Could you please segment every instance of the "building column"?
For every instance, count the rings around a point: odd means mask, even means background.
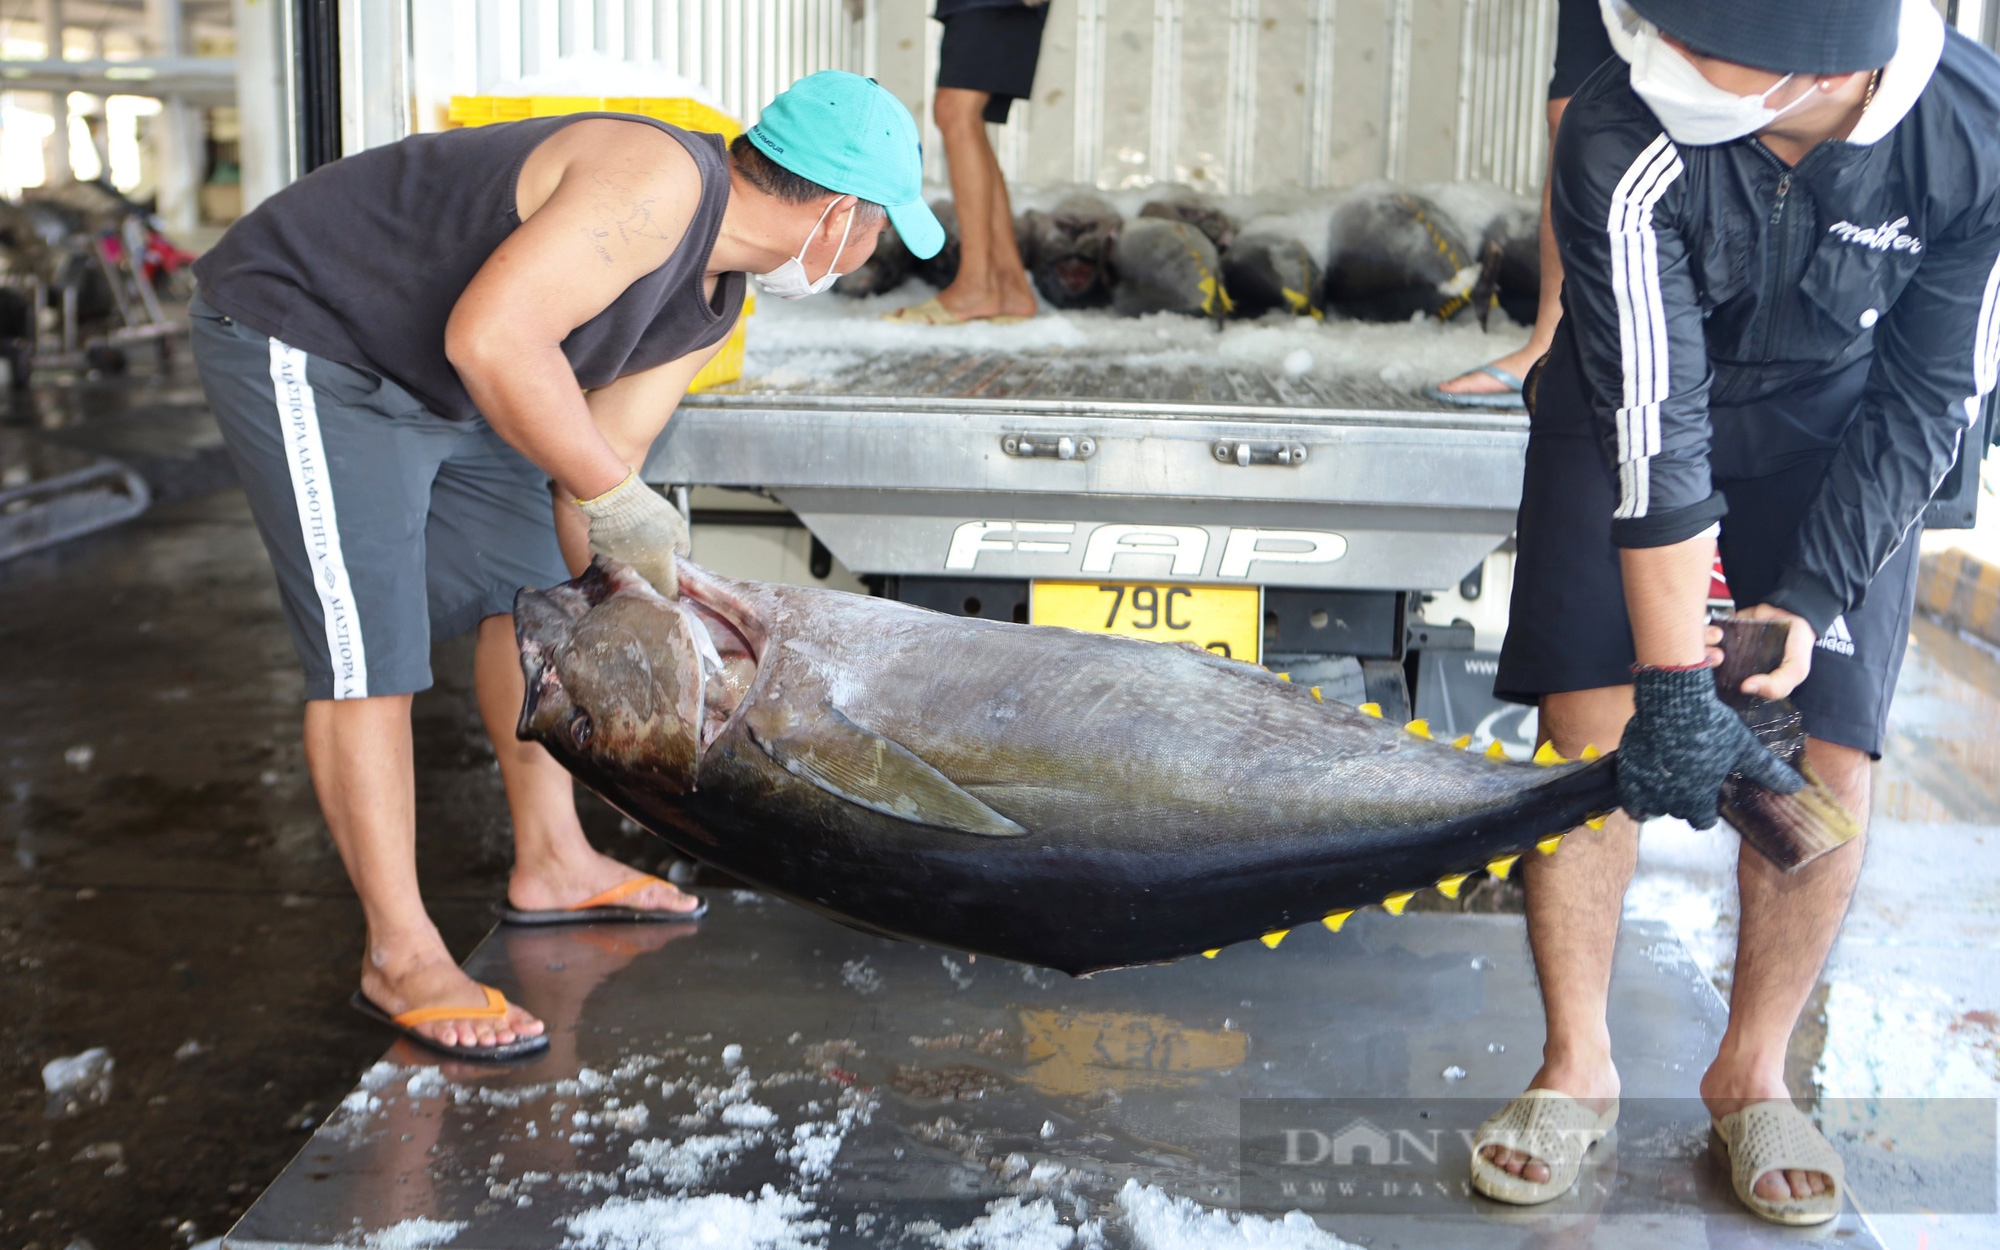
[[[179,96],[164,97],[162,111],[152,120],[151,137],[157,172],[157,209],[170,231],[188,232],[199,226],[199,188],[205,165],[205,120],[200,110]],[[182,57],[188,55],[185,17],[180,0],[145,0],[151,54],[156,57]]]
[[[43,142],[43,156],[45,175],[44,188],[54,188],[74,180],[70,158],[67,96],[60,92],[48,93],[53,129]],[[38,0],[36,7],[37,19],[44,37],[45,58],[51,60],[65,60],[62,32],[64,27],[62,0]]]

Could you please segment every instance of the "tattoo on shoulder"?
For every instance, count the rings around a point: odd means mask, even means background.
[[[600,222],[604,230],[626,244],[641,240],[677,243],[684,232],[670,222],[664,222],[655,215],[667,213],[673,206],[661,201],[643,174],[630,170],[600,170],[592,172],[591,179]]]

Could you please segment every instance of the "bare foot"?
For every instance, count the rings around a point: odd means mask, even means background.
[[[361,991],[368,1000],[392,1017],[415,1009],[454,1006],[483,1009],[487,1002],[484,990],[453,961],[435,930],[407,941],[371,937],[361,976]],[[505,1019],[438,1020],[415,1026],[415,1030],[447,1047],[502,1045],[543,1034],[545,1025],[530,1013],[511,1002]]]
[[[1547,1059],[1528,1084],[1528,1089],[1550,1089],[1570,1095],[1600,1117],[1619,1096],[1620,1084],[1618,1075],[1607,1054],[1584,1059],[1564,1060]],[[1543,1160],[1498,1144],[1491,1144],[1482,1149],[1482,1156],[1509,1173],[1536,1184],[1550,1180],[1551,1171]]]
[[[1701,1095],[1711,1115],[1717,1119],[1740,1110],[1751,1103],[1774,1100],[1790,1101],[1791,1095],[1780,1076],[1758,1075],[1742,1070],[1734,1070],[1719,1056],[1704,1076],[1701,1085]],[[1792,1169],[1775,1169],[1757,1177],[1752,1187],[1757,1195],[1769,1201],[1806,1198],[1827,1193],[1835,1186],[1825,1173]]]
[[[1510,393],[1512,389],[1490,375],[1476,369],[1439,384],[1438,390],[1452,394],[1497,394]],[[1518,351],[1492,361],[1491,366],[1525,379],[1527,372],[1547,350],[1547,344],[1539,344],[1532,342]]]
[[[593,850],[559,862],[549,861],[532,863],[517,861],[509,883],[508,904],[519,910],[558,910],[572,907],[643,874],[620,862]],[[663,881],[617,900],[620,906],[671,913],[684,913],[698,908],[700,900]]]
[[[1039,309],[1031,291],[1023,284],[1017,287],[1012,284],[1004,286],[998,282],[973,283],[962,275],[938,294],[938,301],[960,321],[983,319],[999,316],[1033,316]]]

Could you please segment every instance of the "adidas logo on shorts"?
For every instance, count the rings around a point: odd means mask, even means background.
[[[1848,628],[1842,615],[1835,618],[1815,646],[1846,656],[1853,656],[1855,652],[1855,645]]]

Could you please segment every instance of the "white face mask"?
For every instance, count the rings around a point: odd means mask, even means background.
[[[853,222],[855,205],[851,204],[840,244],[826,274],[816,282],[808,278],[803,261],[804,255],[833,206],[831,201],[816,223],[799,253],[771,271],[755,275],[762,290],[776,298],[795,300],[825,291],[842,275],[831,268],[846,247]]]
[[[1759,131],[1811,99],[1810,92],[1782,108],[1768,108],[1766,101],[1795,77],[1790,73],[1761,95],[1738,96],[1712,84],[1688,58],[1664,41],[1657,27],[1636,15],[1622,0],[1600,0],[1604,21],[1615,51],[1630,65],[1630,86],[1648,104],[1674,142],[1695,146],[1723,144]]]

